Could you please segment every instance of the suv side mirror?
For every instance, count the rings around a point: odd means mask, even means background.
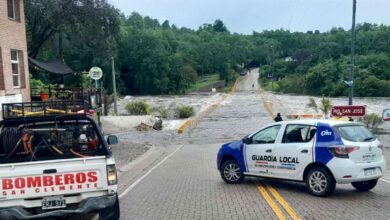
[[[118,143],[118,139],[117,136],[113,135],[109,135],[107,138],[107,144],[110,145],[114,145]]]
[[[247,136],[242,139],[243,143],[247,144],[251,144],[252,140],[250,137]]]

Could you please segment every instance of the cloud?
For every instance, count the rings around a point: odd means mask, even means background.
[[[128,16],[131,12],[135,11],[145,16],[156,18],[162,22],[165,20],[169,20],[171,24],[175,24],[180,27],[185,27],[196,29],[204,23],[212,23],[217,19],[221,19],[230,31],[247,34],[253,31],[261,31],[267,29],[277,29],[282,28],[294,31],[299,31],[316,30],[325,31],[329,30],[333,27],[342,27],[348,30],[351,26],[352,12],[352,0],[108,0]],[[382,24],[390,24],[390,13],[386,10],[390,8],[390,1],[386,0],[358,0],[357,9],[357,23],[368,22]]]

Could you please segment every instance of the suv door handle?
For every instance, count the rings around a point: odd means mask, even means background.
[[[264,152],[269,153],[273,152],[272,151],[272,149],[268,149]]]
[[[302,150],[301,149],[301,153],[308,153],[308,150],[306,149]]]

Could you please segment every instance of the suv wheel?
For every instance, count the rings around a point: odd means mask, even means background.
[[[352,185],[357,191],[362,192],[368,191],[374,188],[376,185],[378,181],[378,179],[373,179],[375,180],[363,181],[359,182],[355,182],[351,183]]]
[[[241,171],[236,161],[230,160],[225,162],[224,162],[221,167],[221,171],[220,171],[222,179],[227,183],[232,184],[236,184],[242,182],[242,181],[244,178],[244,176]]]
[[[321,167],[313,167],[309,172],[306,178],[306,184],[307,188],[312,195],[322,197],[328,196],[334,192],[336,184],[333,178],[329,172],[325,169]]]

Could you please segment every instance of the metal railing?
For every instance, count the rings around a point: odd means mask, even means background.
[[[88,103],[84,101],[47,101],[43,102],[34,102],[12,103],[2,104],[2,111],[3,119],[8,119],[30,117],[43,117],[47,116],[68,115],[87,115],[89,108]]]
[[[51,102],[56,101],[88,101],[90,109],[95,109],[101,106],[101,92],[99,89],[91,88],[82,88],[68,87],[63,88],[51,86],[47,86],[42,88],[38,88],[32,87],[31,90],[31,101],[47,101]]]

